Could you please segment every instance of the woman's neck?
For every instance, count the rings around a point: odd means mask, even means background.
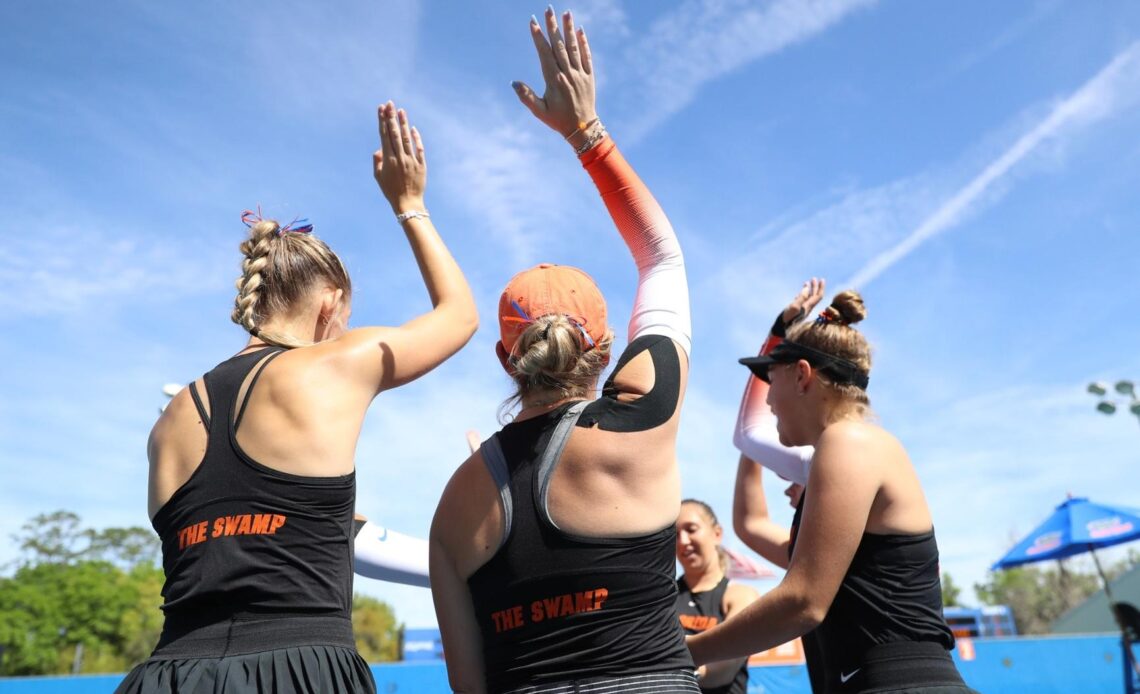
[[[715,588],[723,579],[725,575],[724,571],[717,565],[708,567],[706,570],[700,572],[691,570],[684,570],[684,579],[691,592],[697,593],[702,592],[706,592]]]
[[[535,417],[549,412],[566,403],[584,398],[576,396],[565,396],[550,400],[544,400],[539,398],[531,399],[524,398],[522,402],[523,407],[514,418],[514,421],[520,421]]]

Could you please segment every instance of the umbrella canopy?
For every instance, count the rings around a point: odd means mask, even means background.
[[[1085,498],[1069,498],[1057,507],[1053,514],[1031,532],[991,567],[996,570],[1009,568],[1034,562],[1059,559],[1134,540],[1140,539],[1140,510],[1094,503]]]
[[[721,546],[728,560],[728,565],[726,574],[729,579],[767,579],[774,578],[776,574],[771,570],[753,560],[747,556],[730,548]]]

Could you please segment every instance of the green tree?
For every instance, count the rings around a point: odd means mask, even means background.
[[[0,581],[0,642],[5,647],[5,674],[22,675],[69,672],[75,646],[82,643],[85,651],[93,655],[121,649],[121,616],[137,599],[137,593],[126,574],[109,563],[84,561],[71,564],[46,563],[22,567],[10,578]]]
[[[1055,620],[1068,610],[1082,602],[1101,588],[1098,576],[1094,573],[1073,571],[1062,566],[1055,568],[1042,568],[1038,566],[1024,566],[1011,569],[989,573],[985,582],[975,585],[975,591],[983,604],[992,605],[1004,604],[1011,608],[1018,631],[1023,634],[1046,634]]]
[[[391,606],[382,601],[356,593],[353,598],[352,618],[357,648],[363,658],[370,663],[395,661],[399,659],[399,645],[402,626],[397,623],[394,611]]]
[[[153,563],[158,554],[158,544],[153,532],[139,527],[96,530],[82,528],[80,517],[65,510],[36,516],[23,525],[14,538],[22,554],[11,577],[0,577],[0,644],[4,649],[1,674],[19,675],[68,673],[78,660],[82,672],[122,671],[149,655],[161,629],[160,596],[164,572]]]
[[[961,606],[960,599],[961,590],[954,582],[949,573],[944,573],[941,580],[942,598],[944,607]]]

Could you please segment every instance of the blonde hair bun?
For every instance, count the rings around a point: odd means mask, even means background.
[[[832,322],[844,325],[852,325],[860,322],[866,317],[867,313],[864,302],[860,294],[854,290],[845,290],[834,297],[830,306],[820,314],[828,322]]]

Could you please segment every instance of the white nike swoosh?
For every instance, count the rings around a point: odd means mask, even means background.
[[[841,684],[845,684],[856,674],[861,670],[861,667],[849,673],[840,673]]]

